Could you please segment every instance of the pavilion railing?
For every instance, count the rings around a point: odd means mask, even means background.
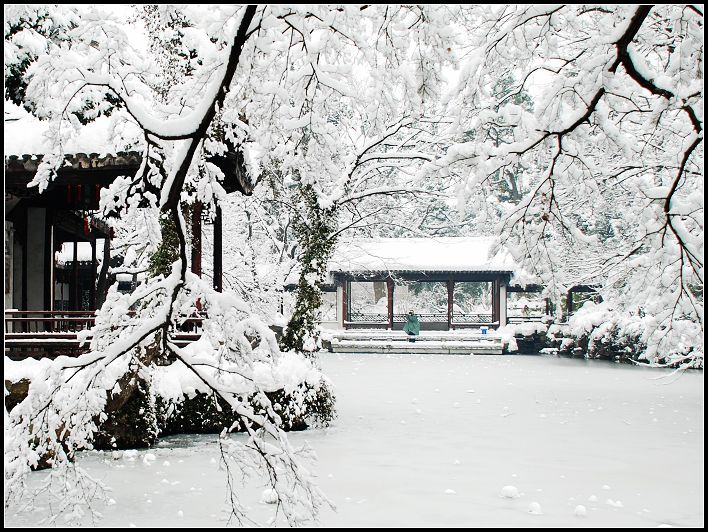
[[[421,322],[447,322],[447,313],[416,313],[416,314]],[[394,322],[407,322],[407,314],[393,314]]]
[[[515,324],[527,322],[542,322],[545,315],[532,315],[524,316],[514,315],[510,315],[506,318],[510,324]]]
[[[92,328],[95,323],[95,313],[91,311],[11,311],[5,311],[5,355],[14,359],[52,357],[61,355],[76,356],[88,351],[88,344],[79,342],[78,333],[83,330]],[[184,318],[180,324],[174,327],[171,336],[176,345],[182,347],[200,338],[204,316],[198,315]]]
[[[355,312],[350,312],[349,317],[349,322],[362,323],[388,323],[388,314],[375,313]]]
[[[34,333],[57,332],[75,332],[89,328],[93,326],[95,322],[95,316],[93,311],[16,311],[5,311],[5,333]]]
[[[492,314],[484,314],[462,313],[453,313],[452,318],[452,324],[488,324],[493,322]]]
[[[92,328],[95,323],[95,311],[21,311],[5,311],[5,333],[50,333],[55,332],[60,333],[75,332]],[[199,330],[204,317],[194,316],[185,319],[177,328],[181,332]],[[132,311],[128,315],[135,315]]]
[[[485,324],[492,323],[492,314],[453,313],[452,322],[455,324]],[[351,323],[373,323],[377,324],[384,323],[388,323],[388,315],[383,313],[377,313],[357,312],[351,311],[348,320]],[[448,319],[447,313],[419,313],[417,316],[421,322],[447,323]],[[394,322],[401,323],[407,321],[407,314],[394,314],[393,317]]]

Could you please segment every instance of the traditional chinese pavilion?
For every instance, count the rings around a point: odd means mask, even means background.
[[[493,239],[488,237],[440,238],[391,238],[360,240],[341,246],[329,263],[330,284],[324,288],[329,302],[329,314],[325,309],[322,322],[332,328],[347,329],[378,329],[401,330],[411,309],[418,315],[423,330],[447,330],[486,327],[496,328],[507,324],[511,320],[536,320],[549,312],[544,299],[541,308],[526,309],[525,316],[508,306],[509,294],[517,292],[539,292],[541,288],[535,285],[519,286],[511,282],[521,272],[510,256],[503,248],[493,253]]]

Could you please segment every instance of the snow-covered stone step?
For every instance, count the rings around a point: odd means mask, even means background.
[[[389,353],[393,354],[416,353],[443,354],[468,355],[473,354],[486,354],[495,355],[502,354],[503,345],[500,338],[493,341],[439,341],[411,342],[364,340],[333,340],[331,344],[331,351],[335,353]]]
[[[350,330],[333,332],[328,331],[328,335],[332,341],[337,340],[347,340],[408,341],[410,336],[402,331],[372,330]],[[483,334],[479,331],[467,331],[463,332],[453,331],[424,331],[415,337],[417,341],[492,341],[492,339],[499,338],[493,331],[489,330],[487,334]]]

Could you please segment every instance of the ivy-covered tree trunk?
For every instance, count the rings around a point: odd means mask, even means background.
[[[294,232],[301,249],[299,260],[301,269],[296,292],[296,298],[294,310],[280,341],[280,346],[283,351],[296,351],[306,353],[314,351],[318,341],[316,330],[317,312],[322,303],[322,294],[319,286],[325,279],[327,264],[337,239],[330,236],[335,233],[336,223],[336,207],[322,209],[318,202],[316,193],[311,185],[305,185],[300,192],[304,205],[304,215],[294,223]]]
[[[164,214],[160,218],[160,223],[162,240],[160,244],[149,260],[149,272],[152,277],[157,276],[161,274],[167,276],[171,273],[172,267],[175,261],[179,259],[179,242],[174,221],[171,216]]]

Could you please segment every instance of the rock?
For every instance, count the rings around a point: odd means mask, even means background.
[[[278,501],[278,496],[276,491],[272,488],[267,488],[269,489],[264,490],[261,496],[261,502],[265,504],[276,504]]]
[[[520,495],[518,490],[519,489],[514,486],[509,485],[503,487],[500,493],[500,496],[504,498],[516,498],[520,497]]]
[[[528,512],[533,515],[542,515],[543,513],[540,504],[537,502],[531,502],[528,508]]]

